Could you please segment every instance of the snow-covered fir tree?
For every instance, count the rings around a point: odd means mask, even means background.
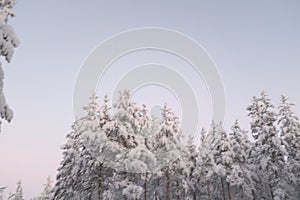
[[[216,134],[214,134],[215,138],[213,138],[213,142],[211,147],[212,155],[214,159],[215,167],[214,172],[217,178],[219,178],[222,191],[221,192],[224,200],[225,199],[232,199],[231,196],[231,182],[230,177],[232,176],[233,168],[233,153],[227,134],[220,123],[216,127]]]
[[[294,197],[296,198],[300,197],[300,125],[298,117],[294,113],[292,109],[294,104],[289,102],[287,97],[283,96],[282,95],[281,100],[279,107],[279,112],[278,123],[280,127],[280,136],[283,138],[286,151],[287,151],[287,162],[284,169],[289,174],[288,179],[289,177],[288,183],[285,187],[291,189]]]
[[[212,198],[212,183],[211,179],[214,174],[215,164],[211,149],[211,145],[210,141],[212,141],[206,138],[208,138],[207,133],[205,129],[201,129],[201,135],[199,149],[199,154],[196,165],[196,168],[193,174],[193,178],[195,179],[194,183],[195,183],[196,198],[192,198],[195,199],[201,199],[203,198],[211,200]]]
[[[63,147],[63,155],[64,157],[58,170],[57,180],[54,189],[54,199],[80,199],[82,196],[86,198],[92,195],[91,191],[94,191],[94,185],[87,184],[86,179],[84,176],[85,172],[84,171],[89,167],[94,164],[93,161],[94,156],[89,154],[89,150],[85,147],[81,137],[84,134],[97,132],[99,129],[99,119],[98,117],[100,109],[99,105],[97,101],[98,98],[95,93],[94,93],[90,99],[89,105],[83,107],[85,109],[86,115],[76,120],[72,126],[72,132],[67,135],[67,143]]]
[[[286,174],[284,174],[285,158],[286,154],[281,137],[280,137],[276,126],[277,116],[273,105],[265,92],[262,92],[260,97],[254,97],[251,105],[246,109],[249,111],[249,115],[252,119],[251,124],[251,132],[254,139],[254,143],[250,152],[250,162],[254,165],[257,172],[256,186],[254,194],[256,198],[261,199],[282,199],[287,198],[288,194],[285,190],[284,186],[285,178]]]
[[[184,193],[185,194],[180,196],[181,198],[183,197],[186,199],[196,199],[197,197],[197,187],[199,183],[198,179],[196,177],[195,179],[197,165],[197,161],[199,156],[199,152],[197,151],[197,147],[195,144],[194,137],[190,136],[187,142],[186,148],[183,154],[185,159],[184,158],[183,164],[180,169],[183,170],[178,172],[181,173],[176,175],[180,175],[182,186],[179,187],[183,189],[176,192]]]
[[[116,167],[118,163],[115,163],[116,155],[120,154],[120,148],[118,142],[113,139],[117,138],[118,126],[116,120],[111,116],[110,111],[111,109],[108,103],[109,100],[107,96],[105,96],[103,106],[99,107],[99,112],[97,111],[95,115],[96,120],[94,121],[97,128],[93,131],[86,131],[82,134],[80,138],[84,145],[84,152],[83,156],[86,163],[81,171],[83,175],[83,181],[86,186],[90,186],[84,191],[88,193],[93,193],[93,191],[97,191],[94,195],[100,199],[102,193],[105,189],[106,185],[105,181],[111,171],[107,170],[108,167]]]
[[[23,195],[23,190],[21,181],[22,180],[18,181],[16,191],[13,197],[14,200],[24,200]]]
[[[248,162],[248,153],[250,146],[250,142],[248,137],[248,133],[240,128],[238,121],[237,120],[231,128],[231,132],[229,132],[229,142],[230,142],[233,155],[232,170],[231,174],[228,178],[232,188],[234,194],[231,199],[251,199],[253,196],[252,191],[254,190],[253,179],[254,174]]]
[[[4,200],[4,192],[7,187],[0,187],[0,200]]]
[[[39,197],[36,199],[41,200],[51,200],[53,195],[52,184],[53,182],[49,176],[47,179],[47,181],[44,185],[44,187],[43,191]]]
[[[76,120],[72,126],[72,131],[71,133],[67,135],[67,143],[62,147],[63,153],[63,159],[58,169],[58,173],[56,177],[56,181],[54,189],[54,199],[61,199],[61,200],[73,198],[76,199],[75,196],[74,184],[78,183],[77,177],[73,177],[73,168],[77,168],[77,160],[80,154],[78,149],[79,125],[80,124],[79,120]],[[76,170],[79,171],[79,169]]]
[[[157,185],[158,185],[156,193],[158,199],[167,199],[167,200],[171,199],[171,191],[172,181],[171,177],[174,173],[175,169],[174,168],[174,162],[176,161],[175,165],[181,162],[180,160],[182,153],[183,146],[181,146],[180,141],[181,137],[182,137],[179,120],[167,105],[165,104],[162,110],[162,116],[159,125],[159,130],[155,136],[155,142],[153,150],[156,156],[157,160],[157,165],[159,170],[157,174]]]
[[[139,108],[136,104],[131,98],[129,91],[125,90],[121,92],[118,100],[114,106],[115,107],[117,122],[118,120],[119,130],[118,135],[120,147],[122,149],[122,153],[119,160],[121,164],[115,175],[112,180],[115,186],[115,194],[118,194],[118,196],[123,196],[124,199],[137,199],[142,195],[143,191],[143,181],[144,175],[149,171],[149,167],[151,163],[151,160],[154,160],[154,156],[150,155],[151,152],[147,149],[145,142],[144,134],[145,130],[148,126],[148,119],[147,112],[146,108]]]

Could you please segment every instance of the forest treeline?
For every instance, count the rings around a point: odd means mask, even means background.
[[[63,148],[63,158],[59,168],[55,185],[52,190],[52,200],[84,199],[113,200],[141,200],[181,200],[185,199],[192,200],[234,200],[253,199],[257,200],[266,199],[275,200],[300,199],[300,126],[299,121],[293,110],[293,104],[283,95],[279,106],[275,107],[265,92],[252,99],[251,105],[246,108],[251,122],[249,132],[242,129],[237,120],[232,126],[230,130],[226,131],[220,122],[212,122],[208,131],[202,129],[200,141],[195,141],[192,137],[186,138],[180,128],[180,123],[178,118],[166,104],[162,109],[160,118],[151,117],[145,105],[139,106],[132,100],[129,91],[122,91],[116,103],[111,107],[107,95],[101,104],[95,94],[91,96],[89,104],[83,107],[86,116],[76,119],[72,126],[72,130],[67,136],[67,141]]]

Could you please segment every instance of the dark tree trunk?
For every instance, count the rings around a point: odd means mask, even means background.
[[[155,200],[158,200],[159,198],[159,192],[157,190],[158,187],[159,189],[160,185],[160,180],[158,176],[157,181],[157,189],[156,187],[155,190]]]
[[[124,179],[128,178],[127,177],[127,172],[125,170],[124,175]],[[127,200],[127,196],[125,195],[123,195],[123,199],[126,200]]]
[[[101,173],[102,169],[100,166],[98,181],[98,200],[101,200],[101,194],[102,190],[101,192],[102,188],[102,176],[101,178],[102,174]]]
[[[271,184],[269,184],[270,191],[271,197],[272,200],[274,200],[274,196],[273,191]]]
[[[225,189],[224,185],[224,181],[222,177],[221,178],[221,183],[223,196],[223,200],[226,200]]]
[[[253,189],[252,192],[253,200],[256,200],[255,191]]]
[[[177,200],[180,200],[181,199],[180,196],[181,193],[179,185],[179,181],[177,179],[176,183],[177,195]],[[183,193],[183,192],[182,191],[182,193]]]
[[[170,179],[169,174],[169,170],[167,167],[166,174],[166,200],[170,200]]]
[[[144,188],[144,200],[147,200],[147,178],[148,174],[147,171],[145,175]]]
[[[208,200],[211,200],[210,187],[210,181],[207,181],[207,190],[208,196]]]
[[[228,196],[229,200],[231,200],[232,199],[231,194],[230,184],[231,183],[227,182],[228,194]]]

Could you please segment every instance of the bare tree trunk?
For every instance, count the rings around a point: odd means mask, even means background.
[[[147,178],[148,174],[147,171],[145,175],[144,188],[144,200],[147,200]]]
[[[240,199],[244,199],[244,195],[243,188],[242,186],[239,186],[239,191],[240,189],[239,193]]]
[[[124,175],[125,178],[124,179],[128,178],[127,177],[127,172],[125,170]],[[123,195],[123,199],[126,200],[127,200],[127,196],[125,195]]]
[[[255,191],[253,189],[252,192],[253,200],[256,200]]]
[[[102,177],[101,172],[102,171],[101,166],[99,171],[98,186],[98,200],[101,200],[101,196],[102,184],[102,179],[101,175]]]
[[[233,199],[231,197],[231,193],[230,184],[228,181],[227,184],[228,194],[229,200]]]
[[[270,191],[272,200],[274,200],[274,196],[272,186],[269,184]]]
[[[155,194],[155,200],[158,200],[159,198],[158,199],[159,195],[158,191],[156,191]],[[161,179],[157,178],[157,188],[161,187],[160,186],[160,180]],[[157,190],[156,188],[155,190]]]
[[[102,185],[101,175],[98,180],[98,200],[101,200],[101,183]]]
[[[177,179],[176,181],[177,195],[177,200],[180,200],[180,195],[181,193],[179,185],[179,181]],[[183,192],[182,191],[182,193],[183,193]]]
[[[197,197],[196,188],[199,187],[199,181],[200,181],[198,177],[197,180],[197,181],[195,185],[194,184],[193,195],[193,200],[197,200]]]
[[[208,196],[208,200],[211,200],[210,187],[210,182],[208,179],[207,184],[207,190]]]
[[[223,199],[226,200],[225,190],[224,185],[224,181],[222,177],[221,178],[221,183],[223,195]]]
[[[169,172],[169,168],[167,168],[166,173],[166,179],[167,177],[166,184],[166,200],[170,200],[170,181]]]

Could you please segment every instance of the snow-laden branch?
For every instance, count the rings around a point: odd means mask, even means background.
[[[10,62],[12,58],[14,53],[14,49],[20,44],[19,40],[14,30],[8,23],[8,21],[10,17],[14,17],[15,15],[13,8],[15,4],[15,0],[1,0],[0,3],[0,57],[4,57],[5,59],[8,63]],[[4,71],[0,62],[0,115],[1,119],[3,119],[9,122],[12,120],[13,116],[13,112],[10,108],[6,102],[4,92],[3,90],[4,86]],[[1,126],[1,122],[0,120],[0,124]]]

